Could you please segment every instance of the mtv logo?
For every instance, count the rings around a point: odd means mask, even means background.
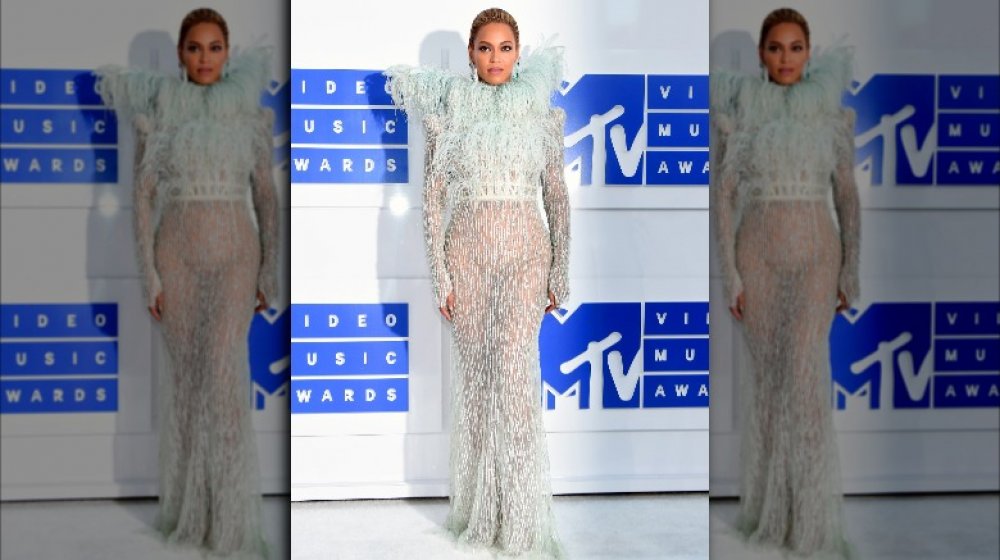
[[[579,409],[587,407],[581,407],[581,381],[577,380],[566,390],[560,393],[547,384],[543,384],[545,393],[544,397],[547,409],[551,410],[555,409],[562,410],[573,408]]]
[[[273,166],[282,170],[287,169],[289,164],[290,138],[290,118],[288,109],[290,102],[290,81],[282,83],[271,80],[268,87],[261,95],[261,105],[272,110],[274,114],[273,139],[274,150],[273,155]]]
[[[544,406],[549,410],[572,407],[580,409],[616,408],[640,408],[641,393],[638,389],[643,370],[641,347],[642,303],[624,303],[584,303],[572,311],[557,310],[543,319],[539,340]]]
[[[867,409],[894,408],[931,408],[930,382],[934,372],[934,360],[931,345],[932,321],[932,303],[877,303],[851,316],[838,315],[834,320],[829,340],[835,403],[837,410],[868,405]]]
[[[887,184],[904,185],[933,185],[933,161],[937,146],[935,103],[935,77],[931,75],[877,75],[862,86],[844,94],[843,103],[856,111],[857,117],[855,128],[856,162],[869,175],[872,186]]]
[[[553,103],[566,111],[565,157],[573,171],[579,172],[581,185],[641,185],[643,181],[643,155],[647,145],[645,115],[645,77],[641,75],[586,75],[556,96]]]
[[[250,372],[254,388],[255,409],[260,410],[264,409],[267,396],[287,395],[290,372],[290,320],[291,314],[287,307],[281,312],[274,308],[255,314],[251,323],[248,338]]]
[[[840,385],[834,384],[835,390],[834,398],[837,410],[878,409],[879,405],[877,390],[873,391],[873,382],[870,378],[854,388],[850,392]]]

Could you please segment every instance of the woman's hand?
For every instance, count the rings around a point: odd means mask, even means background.
[[[153,306],[149,306],[148,308],[153,318],[157,321],[161,321],[162,319],[161,313],[163,308],[163,293],[161,292],[156,295]]]
[[[554,310],[558,308],[558,304],[555,297],[553,292],[549,290],[548,294],[549,304],[545,309],[545,313],[549,313]]]
[[[851,308],[847,300],[846,295],[843,291],[839,290],[837,295],[838,299],[838,304],[836,308],[836,312],[840,313]]]
[[[455,301],[455,296],[453,292],[448,294],[446,299],[445,306],[439,308],[440,311],[443,317],[450,322],[452,318],[451,314],[453,310]]]
[[[736,302],[735,306],[728,307],[734,318],[739,321],[742,321],[743,317],[743,310],[745,302],[744,293],[741,291],[736,298]]]
[[[256,296],[258,304],[255,308],[255,312],[260,312],[269,308],[268,303],[266,297],[262,291],[258,290]]]

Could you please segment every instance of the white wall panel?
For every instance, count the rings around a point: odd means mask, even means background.
[[[5,179],[0,190],[0,244],[2,259],[0,302],[8,309],[11,304],[114,304],[117,320],[117,359],[113,373],[105,376],[116,381],[118,401],[111,411],[66,412],[67,407],[50,401],[49,412],[16,413],[6,406],[0,418],[2,455],[2,499],[152,496],[157,494],[157,378],[165,373],[165,351],[158,328],[144,306],[135,258],[131,197],[133,141],[128,123],[121,123],[117,143],[79,145],[85,150],[109,149],[118,153],[116,180],[100,182],[48,173],[49,181]],[[2,65],[4,76],[40,76],[56,68],[82,75],[105,64],[131,65],[177,75],[176,36],[182,16],[203,2],[158,3],[100,0],[83,4],[14,0],[3,4]],[[286,94],[288,70],[287,10],[270,1],[238,2],[230,0],[209,3],[228,19],[233,48],[264,44],[276,47],[272,70],[273,89],[261,98],[279,114],[275,148],[287,147]],[[263,491],[271,493],[288,491],[287,344],[282,369],[281,357],[251,353],[253,363],[277,363],[277,372],[254,377],[262,407],[257,407],[253,418],[258,438]],[[60,109],[82,112],[81,103],[52,104],[37,96],[26,100],[9,97],[12,87],[33,87],[33,82],[17,82],[4,81],[3,113],[29,109],[40,115]],[[15,149],[28,149],[30,154],[43,155],[69,138],[63,135],[32,144],[18,143],[12,129],[3,129],[5,170]],[[265,338],[282,340],[280,316],[288,307],[286,272],[280,275],[283,293],[270,303],[277,309],[271,319],[278,329]],[[273,169],[285,215],[288,207],[287,163],[279,156]],[[11,324],[4,323],[3,345],[21,342]],[[21,379],[4,364],[3,383]],[[101,119],[112,118],[114,114],[95,104]],[[60,339],[34,339],[40,345],[59,343]],[[67,340],[86,342],[70,332]],[[287,218],[281,220],[287,244]],[[52,401],[51,394],[42,392],[42,400]],[[287,253],[281,256],[287,270]]]
[[[378,72],[393,64],[427,64],[467,73],[467,31],[475,13],[493,4],[452,0],[427,5],[393,1],[379,6],[298,1],[292,7],[292,306],[315,304],[348,314],[357,305],[406,303],[410,359],[405,374],[409,400],[405,411],[384,412],[382,402],[366,413],[307,413],[297,408],[295,344],[307,342],[293,334],[292,500],[406,496],[439,496],[447,493],[451,350],[449,329],[433,303],[424,250],[421,209],[423,133],[418,123],[410,123],[406,142],[377,145],[345,139],[323,148],[404,150],[409,172],[398,182],[350,183],[348,178],[318,182],[295,172],[295,158],[310,158],[311,137],[297,130],[296,110],[323,107],[330,111],[391,109],[385,97],[344,95],[326,103],[322,97],[295,97],[305,79],[307,91],[317,86],[318,74],[353,92],[357,81],[380,86]],[[571,345],[579,353],[611,332],[625,332],[620,346],[626,367],[637,357],[644,383],[656,382],[654,366],[642,362],[643,347],[653,343],[642,327],[644,304],[693,302],[706,308],[708,267],[707,176],[672,186],[657,186],[644,165],[652,152],[648,130],[656,113],[679,113],[674,109],[658,109],[646,90],[665,77],[686,80],[705,101],[692,112],[707,113],[708,5],[701,1],[583,1],[530,2],[516,0],[503,6],[518,19],[522,45],[532,47],[545,35],[566,48],[567,85],[554,99],[570,113],[566,133],[566,175],[571,197],[571,294],[563,321],[588,325],[589,335],[563,336],[556,318],[548,317],[542,331],[554,333],[551,344]],[[543,391],[555,404],[544,412],[554,489],[557,493],[625,491],[707,490],[708,408],[699,404],[670,408],[640,405],[638,397],[625,408],[612,409],[548,385],[553,378],[544,376]],[[603,352],[597,370],[604,380],[601,396],[616,394]],[[607,139],[608,128],[624,123],[626,143],[617,151]],[[624,176],[628,158],[641,161],[631,184],[616,184],[615,176]],[[622,114],[595,128],[591,126],[616,103]],[[582,383],[601,381],[581,369],[573,372]],[[693,337],[703,342],[708,330],[704,311],[698,316],[705,334]],[[592,319],[603,309],[608,324]],[[376,344],[355,338],[354,345]]]
[[[940,174],[942,161],[955,151],[971,153],[996,163],[998,103],[998,5],[988,0],[950,2],[889,0],[875,3],[853,0],[835,3],[790,1],[810,22],[814,50],[840,42],[855,46],[855,81],[844,102],[856,109],[856,176],[862,204],[861,299],[856,304],[853,326],[843,319],[832,328],[833,392],[845,400],[835,413],[845,492],[865,493],[967,490],[997,490],[1000,477],[998,438],[1000,395],[1000,367],[995,366],[1000,334],[1000,257],[998,253],[1000,169],[987,164],[979,175],[965,170],[959,180]],[[711,494],[732,496],[738,492],[740,430],[738,380],[750,363],[724,303],[721,278],[712,260],[712,330]],[[716,0],[712,2],[712,61],[718,66],[759,74],[755,47],[761,19],[776,6],[769,3]],[[977,303],[980,325],[956,334],[941,330],[948,319],[945,306],[954,302]],[[867,384],[849,388],[854,374],[836,358],[857,348],[886,354],[878,367],[857,373]],[[959,341],[987,351],[984,363],[972,358],[949,364],[944,348]],[[978,119],[973,134],[955,142],[945,123],[955,113]],[[953,92],[960,96],[964,109],[946,105]],[[980,137],[978,125],[993,122],[993,131]],[[955,397],[947,394],[947,383],[957,378]],[[866,322],[878,320],[881,324],[860,335]],[[965,393],[967,385],[981,392],[974,399]],[[974,326],[973,311],[959,318]],[[901,80],[892,88],[883,87],[886,79]],[[966,81],[955,89],[947,83],[955,79]],[[914,366],[905,365],[904,354],[911,358]]]

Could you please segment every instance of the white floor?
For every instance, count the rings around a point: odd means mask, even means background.
[[[267,497],[263,506],[269,541],[279,558],[312,559],[416,559],[489,558],[489,554],[469,554],[458,551],[441,527],[447,513],[447,499],[344,501],[288,504],[286,497]],[[0,504],[0,559],[140,559],[167,560],[202,559],[196,551],[165,550],[157,534],[150,527],[156,512],[155,500],[97,500],[93,501],[17,502]],[[705,559],[708,554],[708,500],[705,494],[630,495],[556,497],[554,507],[560,537],[570,558],[611,559]],[[292,544],[289,549],[289,508]]]
[[[607,559],[703,559],[708,557],[708,521],[711,514],[711,559],[767,560],[782,558],[780,554],[747,549],[730,528],[739,506],[735,500],[707,500],[702,494],[667,494],[557,497],[554,504],[559,533],[570,558]],[[447,500],[439,499],[288,503],[286,496],[265,498],[264,511],[267,535],[277,558],[314,559],[417,559],[488,558],[486,554],[472,555],[459,552],[440,528],[447,512]],[[845,504],[848,534],[862,559],[884,560],[996,560],[1000,555],[1000,494],[962,495],[847,497]],[[198,552],[167,550],[150,526],[157,510],[155,500],[97,500],[91,501],[9,502],[0,504],[0,559],[104,559],[201,560]]]
[[[1000,494],[970,494],[963,495],[884,496],[846,497],[844,505],[848,538],[856,548],[859,560],[915,560],[936,559],[959,560],[997,560],[1000,556]],[[734,500],[713,500],[710,505],[711,519],[711,559],[768,560],[785,558],[779,553],[747,548],[732,528],[738,512],[738,502]]]
[[[706,494],[645,494],[640,495],[584,496],[560,496],[555,498],[554,507],[558,532],[569,559],[706,559],[708,554],[708,500]],[[292,560],[331,559],[442,559],[491,558],[487,553],[476,554],[459,551],[441,527],[447,514],[447,501],[443,499],[397,500],[296,503],[292,505]]]
[[[38,502],[5,502],[0,505],[0,557],[4,560],[69,560],[204,560],[198,551],[190,549],[165,548],[162,538],[152,527],[157,511],[156,499],[126,500],[48,501]],[[265,496],[263,511],[266,536],[269,544],[275,552],[274,559],[288,558],[289,543],[288,536],[289,502],[287,496]]]

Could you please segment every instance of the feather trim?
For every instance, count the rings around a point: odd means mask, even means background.
[[[552,95],[561,82],[563,53],[561,47],[545,46],[527,52],[522,56],[518,76],[499,87],[461,77],[439,69],[395,66],[386,71],[394,102],[408,113],[411,121],[424,116],[434,116],[431,120],[439,130],[435,136],[436,147],[426,169],[428,173],[445,181],[450,202],[489,197],[515,197],[532,198],[536,196],[546,164],[546,154],[562,151],[562,136],[551,134],[551,121],[555,118],[550,105]]]
[[[140,114],[152,115],[155,121],[174,121],[208,115],[219,117],[231,116],[240,113],[254,112],[259,108],[261,91],[269,84],[271,49],[267,47],[254,47],[229,58],[227,74],[217,82],[206,87],[144,69],[107,66],[95,70],[98,80],[97,89],[105,104],[130,118]]]
[[[782,86],[756,77],[720,69],[713,69],[711,77],[711,110],[731,116],[743,124],[748,120],[756,122],[772,120],[777,116],[814,116],[817,112],[836,113],[840,108],[843,91],[849,85],[852,73],[853,48],[845,46],[838,46],[819,53],[811,58],[808,73],[797,83],[790,86]]]
[[[740,188],[757,189],[762,179],[766,189],[779,189],[788,183],[793,192],[773,194],[795,195],[804,181],[819,185],[827,184],[835,166],[834,138],[842,120],[841,97],[850,80],[852,51],[849,47],[835,47],[813,57],[809,73],[797,84],[782,86],[747,75],[737,75],[724,71],[713,72],[711,80],[711,107],[715,129],[720,135],[722,157],[714,171],[722,175],[735,172],[741,176]]]
[[[453,83],[463,79],[458,76],[442,69],[427,67],[417,67],[405,65],[396,65],[387,69],[383,74],[388,78],[390,91],[395,105],[409,114],[412,120],[423,115],[436,115],[442,112],[445,96]]]
[[[389,80],[390,88],[394,103],[409,114],[411,118],[418,118],[430,114],[439,114],[471,104],[481,107],[485,104],[494,105],[496,109],[509,115],[522,114],[528,111],[547,112],[552,94],[561,84],[563,69],[563,52],[560,46],[542,46],[522,55],[519,74],[506,83],[496,86],[476,81],[438,68],[398,65],[390,67],[384,73]]]

